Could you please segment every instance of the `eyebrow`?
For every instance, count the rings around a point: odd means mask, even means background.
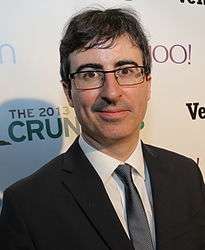
[[[135,66],[139,66],[140,65],[136,62],[132,60],[121,60],[115,63],[115,67],[118,67],[123,66],[129,64],[130,66],[130,64]]]
[[[75,72],[79,72],[84,70],[86,68],[90,68],[94,69],[103,70],[103,66],[101,64],[95,63],[88,63],[86,64],[82,64],[78,67],[77,68]],[[117,62],[113,65],[116,67],[125,66],[123,65],[128,65],[128,64],[130,65],[139,66],[138,63],[132,60],[121,60]]]
[[[88,63],[86,64],[82,64],[77,68],[75,72],[79,72],[86,68],[90,68],[103,70],[103,66],[101,64],[93,63]]]

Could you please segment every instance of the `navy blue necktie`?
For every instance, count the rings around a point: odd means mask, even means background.
[[[119,165],[117,169],[115,171],[117,175],[120,179],[124,185],[125,190],[126,208],[127,219],[129,234],[135,250],[154,250],[153,246],[150,229],[144,208],[141,199],[137,190],[133,182],[131,172],[131,166],[127,164],[123,164],[125,165]]]

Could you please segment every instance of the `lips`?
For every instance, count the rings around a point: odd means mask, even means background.
[[[116,120],[124,119],[127,116],[129,112],[128,110],[120,109],[106,109],[98,112],[99,115],[102,119],[111,121],[113,120],[117,121]]]

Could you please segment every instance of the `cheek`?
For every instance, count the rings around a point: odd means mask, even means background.
[[[130,102],[132,99],[132,102],[136,108],[139,107],[141,107],[141,105],[144,106],[142,105],[148,101],[148,93],[147,89],[143,88],[135,92],[133,91],[130,96]]]
[[[132,99],[130,97],[130,101],[132,100],[132,105],[135,115],[135,116],[139,117],[144,116],[145,113],[147,108],[148,96],[148,92],[144,90],[142,91],[140,91],[136,93],[136,94],[132,96]]]
[[[80,113],[82,115],[88,113],[94,103],[95,103],[96,97],[95,93],[91,92],[87,90],[87,91],[78,92],[74,92],[72,93],[72,97],[74,108],[76,113]]]

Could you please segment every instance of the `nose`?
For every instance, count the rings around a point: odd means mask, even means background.
[[[108,101],[108,102],[115,103],[120,99],[123,93],[122,87],[118,84],[117,79],[116,79],[114,74],[113,73],[109,73],[105,75],[105,77],[104,84],[101,89],[101,98]]]

